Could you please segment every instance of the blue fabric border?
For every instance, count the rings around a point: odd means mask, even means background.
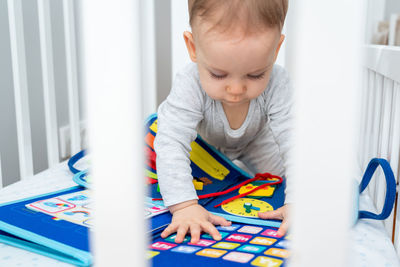
[[[90,266],[91,262],[87,261],[83,262],[81,260],[69,255],[47,247],[39,244],[28,241],[23,240],[0,234],[0,242],[9,245],[26,250],[42,255],[75,265],[80,266]]]
[[[76,258],[78,262],[80,262],[82,266],[89,266],[92,262],[92,257],[90,253],[77,249],[71,247],[53,240],[49,239],[28,231],[0,221],[0,229],[6,232],[16,236],[30,241],[37,244],[41,245],[45,247],[51,248],[59,252],[70,256]],[[66,257],[62,257],[57,259],[70,260],[70,259]],[[54,256],[49,253],[45,256]],[[19,245],[24,246],[21,241]],[[23,247],[29,250],[28,247]]]
[[[0,204],[0,207],[13,204],[20,202],[26,201],[38,198],[45,197],[49,195],[61,193],[71,190],[80,188],[82,186],[75,186],[67,188],[52,192],[50,192],[25,198],[12,201]]]
[[[273,221],[269,220],[255,219],[238,216],[231,215],[223,213],[211,212],[209,212],[215,215],[223,217],[228,220],[235,222],[238,222],[246,224],[258,225],[263,226],[267,226],[279,228],[281,224],[280,222]]]
[[[35,252],[38,252],[37,249],[42,246],[48,248],[40,254],[58,259],[67,262],[80,265],[81,266],[90,266],[93,260],[91,254],[85,251],[80,250],[61,243],[41,236],[34,233],[9,224],[4,222],[0,221],[0,229],[17,237],[28,240],[34,244],[34,248],[30,247],[33,245],[25,241],[10,237],[7,237],[3,235],[0,235],[0,241],[25,249]],[[43,197],[50,195],[62,193],[71,190],[81,188],[81,186],[75,186],[69,188],[47,193],[34,196],[9,202],[1,204],[0,203],[0,207]],[[51,254],[50,249],[58,252],[58,253],[67,255],[70,257],[64,257],[60,255]],[[76,262],[72,262],[72,258],[76,258]]]

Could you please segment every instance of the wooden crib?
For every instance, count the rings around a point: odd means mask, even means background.
[[[398,184],[400,172],[400,47],[373,45],[369,45],[364,48],[364,54],[362,96],[362,115],[360,131],[358,158],[361,175],[371,158],[376,157],[384,158],[388,160],[393,170]],[[399,200],[396,196],[396,202],[393,214],[384,222],[387,231],[392,237],[394,245],[399,254],[400,238]],[[382,176],[382,172],[376,174],[369,188],[369,193],[378,209],[383,206],[385,194],[385,181]]]

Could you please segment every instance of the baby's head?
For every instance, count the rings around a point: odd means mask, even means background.
[[[224,104],[232,106],[245,103],[254,98],[258,97],[265,89],[268,83],[273,66],[284,38],[281,32],[284,22],[288,5],[288,0],[189,0],[190,25],[193,33],[185,32],[184,37],[191,60],[197,63],[202,87],[211,98],[221,100]]]

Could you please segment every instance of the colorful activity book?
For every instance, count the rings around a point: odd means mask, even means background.
[[[214,241],[210,235],[202,234],[199,242],[194,244],[190,242],[190,236],[186,237],[183,243],[175,243],[176,233],[164,239],[159,236],[164,227],[160,227],[158,231],[153,231],[153,238],[149,248],[147,257],[151,260],[153,266],[213,266],[282,266],[289,255],[287,248],[290,241],[290,236],[281,237],[276,235],[277,230],[280,225],[280,221],[274,220],[263,220],[258,218],[257,213],[261,211],[274,210],[284,205],[284,191],[285,181],[273,175],[262,175],[257,179],[238,167],[228,158],[198,136],[196,140],[191,144],[192,150],[190,154],[193,182],[199,197],[199,203],[212,213],[224,217],[233,222],[232,227],[217,227],[222,237],[222,241]],[[155,114],[147,121],[147,131],[145,137],[146,168],[145,173],[149,174],[146,178],[150,188],[150,194],[153,200],[162,198],[157,189],[157,172],[153,142],[157,133],[157,118]],[[152,225],[160,218],[156,215],[153,219]],[[165,213],[168,217],[167,226],[171,219],[171,214]],[[251,191],[255,191],[247,195]]]
[[[257,213],[262,211],[274,210],[284,205],[284,193],[285,181],[279,177],[272,175],[260,175],[258,180],[241,169],[228,158],[212,146],[207,144],[199,135],[196,140],[191,144],[192,150],[190,154],[193,182],[199,197],[199,203],[212,213],[222,216],[231,221],[252,224],[276,227],[280,227],[280,221],[259,219]],[[146,146],[145,151],[147,155],[146,172],[153,175],[146,177],[150,187],[150,191],[152,199],[160,199],[161,196],[157,189],[157,173],[155,161],[155,155],[153,142],[157,133],[157,117],[154,115],[148,119],[147,126],[147,131],[145,137]],[[234,197],[235,199],[226,203],[223,202]],[[251,191],[255,191],[250,194],[244,195]],[[257,187],[263,187],[257,190]],[[251,178],[253,181],[249,182]]]
[[[286,256],[283,244],[288,242],[283,237],[273,237],[281,221],[257,219],[257,212],[277,209],[283,205],[285,181],[281,178],[270,174],[264,174],[254,177],[242,170],[221,153],[203,140],[200,136],[193,142],[190,157],[194,185],[200,198],[199,203],[211,212],[234,222],[235,227],[222,229],[224,241],[214,243],[208,235],[202,235],[202,242],[198,245],[189,243],[184,246],[173,243],[173,236],[166,240],[160,239],[159,234],[171,222],[171,215],[163,205],[159,191],[157,178],[156,157],[153,144],[157,131],[157,116],[152,114],[146,122],[144,151],[146,160],[144,178],[149,188],[143,214],[150,222],[149,234],[153,240],[148,252],[155,266],[178,266],[169,260],[179,254],[180,261],[190,257],[192,266],[199,266],[205,263],[215,263],[223,258],[222,262],[234,263],[231,259],[239,259],[239,264],[258,264],[262,266],[271,261],[274,266],[280,266]],[[93,262],[89,244],[89,236],[93,222],[91,215],[90,187],[91,177],[86,170],[81,171],[73,168],[75,162],[84,156],[84,152],[80,152],[69,160],[69,167],[75,174],[70,176],[81,186],[0,205],[0,242],[9,244],[58,259],[79,266],[90,266]],[[233,245],[237,247],[233,254],[229,252]],[[266,247],[275,248],[268,252]],[[234,244],[241,244],[240,248]]]

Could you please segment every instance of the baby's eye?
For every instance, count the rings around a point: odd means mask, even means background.
[[[265,71],[264,73],[257,75],[252,75],[248,74],[247,77],[254,80],[260,79],[264,78],[265,74]]]
[[[226,74],[222,75],[218,75],[212,72],[210,72],[211,77],[215,78],[216,79],[223,79],[228,75]]]

